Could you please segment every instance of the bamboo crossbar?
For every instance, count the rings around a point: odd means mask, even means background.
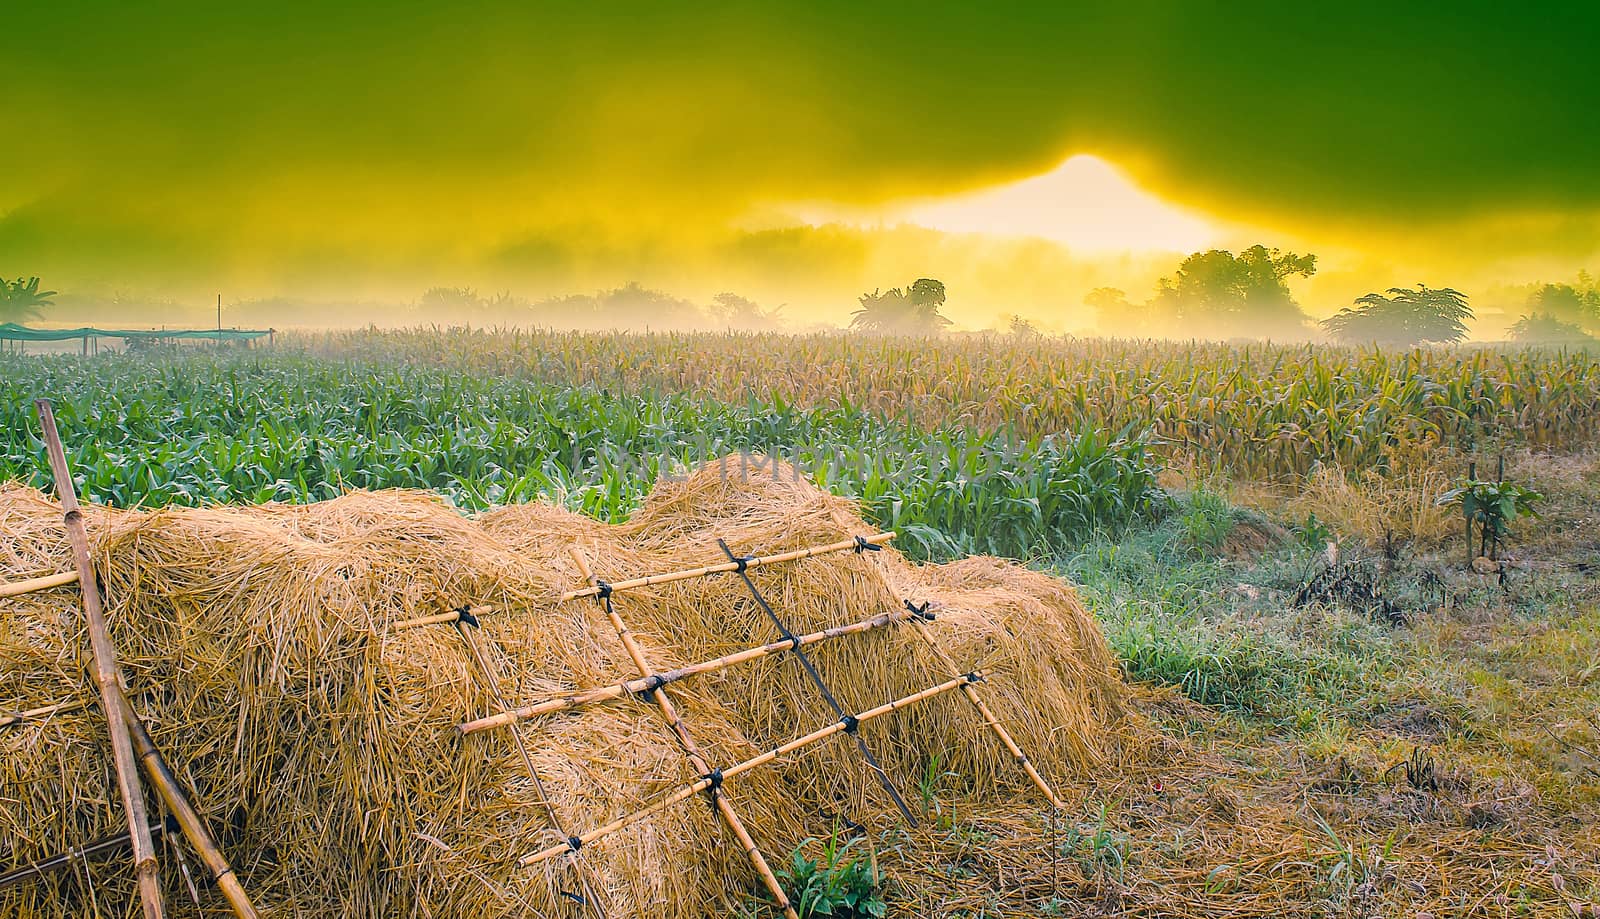
[[[67,571],[55,574],[6,583],[0,583],[0,598],[13,597],[75,583],[81,579],[78,571]]]
[[[722,782],[850,729],[851,719],[841,719],[749,759],[720,770],[720,779],[704,777],[675,791],[643,808],[584,834],[577,839],[585,845],[625,828],[676,803],[683,801]],[[986,671],[976,671],[946,681],[913,694],[881,705],[852,716],[855,724],[869,721],[984,678]],[[519,865],[529,866],[549,859],[571,850],[571,843],[554,846],[520,858]]]
[[[454,609],[444,612],[397,622],[390,627],[394,630],[404,630],[432,624],[458,622],[461,618],[461,610]],[[471,606],[467,611],[474,617],[495,611],[493,606]]]
[[[26,722],[40,720],[52,715],[76,711],[89,707],[91,702],[87,700],[74,700],[44,706],[25,711],[8,714],[0,715],[0,728],[8,727]]]
[[[71,472],[48,398],[35,401],[63,519],[63,525],[71,544],[75,566],[84,589],[80,590],[95,666],[95,675],[109,732],[119,791],[129,828],[135,872],[145,919],[162,919],[164,913],[157,875],[157,864],[129,729],[125,716],[116,650],[110,639],[88,543],[88,539]]]
[[[727,796],[719,788],[711,789],[710,796],[714,807],[747,856],[757,874],[786,919],[800,919],[797,912]],[[651,696],[691,764],[699,774],[711,774],[711,768],[684,724],[667,691],[660,687]],[[643,677],[649,676],[652,670],[640,647],[615,609],[608,592],[603,594],[596,590],[595,595],[629,656]],[[597,580],[582,552],[574,545],[569,551],[586,581],[597,585]],[[578,847],[569,840],[566,849],[575,853]]]
[[[820,546],[747,559],[745,563],[746,568],[798,560],[820,555],[855,549],[862,544],[880,546],[894,539],[897,535],[893,530],[873,535]],[[739,570],[738,562],[727,562],[674,572],[611,582],[606,585],[611,592],[615,592]],[[582,589],[567,592],[558,599],[563,602],[579,598],[600,595],[602,588],[596,584]]]
[[[612,685],[560,693],[546,700],[460,724],[457,729],[464,735],[505,726],[544,715],[597,703],[631,697],[700,674],[717,671],[790,650],[796,645],[805,646],[890,625],[911,617],[911,612],[884,613],[864,620],[798,636],[793,640],[784,639],[720,657]]]

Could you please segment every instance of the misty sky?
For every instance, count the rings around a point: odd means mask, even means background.
[[[186,297],[224,285],[242,295],[409,296],[434,283],[542,293],[636,279],[699,296],[734,288],[774,301],[850,303],[851,290],[944,276],[958,320],[1011,304],[1046,317],[1099,283],[1146,284],[1189,245],[1272,244],[1319,252],[1325,269],[1303,293],[1310,311],[1324,315],[1369,288],[1422,281],[1463,286],[1564,277],[1600,260],[1600,76],[1597,7],[1454,3],[1446,13],[1375,4],[962,4],[544,4],[142,5],[66,1],[12,8],[0,94],[11,136],[0,147],[0,274],[46,274],[58,288],[153,290]],[[1071,158],[1084,175],[1038,193],[1006,187],[1057,172]]]

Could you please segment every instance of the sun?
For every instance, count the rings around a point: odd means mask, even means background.
[[[1099,253],[1148,250],[1192,251],[1212,245],[1221,235],[1220,230],[1203,217],[1169,203],[1137,186],[1119,169],[1095,155],[1081,154],[1070,157],[1050,172],[1007,184],[958,195],[904,202],[888,211],[889,219],[954,233],[972,233],[1006,237],[1034,237],[1052,240],[1074,250]]]

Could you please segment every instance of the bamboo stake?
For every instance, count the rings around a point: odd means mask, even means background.
[[[720,786],[712,787],[706,780],[714,806],[747,855],[764,885],[787,919],[800,919],[771,869]],[[610,601],[610,590],[602,593],[584,555],[574,546],[569,549],[585,580],[596,585],[592,595],[596,596],[629,655],[642,676],[648,676],[652,670],[637,643]],[[703,756],[681,719],[665,688],[658,688],[651,695],[682,747],[693,768],[702,776],[717,775]],[[557,846],[558,851],[564,848],[577,850],[570,841],[566,846]]]
[[[475,608],[456,609],[453,623],[476,664],[476,675],[481,685],[490,692],[502,709],[509,707],[499,687],[499,677],[478,642],[472,630],[478,627]],[[573,838],[563,830],[557,813],[520,733],[513,731],[517,749],[538,794],[553,829],[567,840]],[[582,893],[574,911],[581,916],[583,906],[592,906],[596,914],[605,919],[606,914],[578,860],[579,853],[574,849],[571,867],[578,881]]]
[[[988,706],[976,686],[969,682],[962,685],[963,693],[976,709],[982,719],[1055,810],[1061,810],[1066,805],[1056,794]],[[941,662],[952,673],[958,673],[960,669],[933,637],[928,635],[920,624],[911,629],[930,647]],[[907,600],[906,609],[921,623],[928,621],[932,618],[925,605],[919,609]]]
[[[259,919],[259,914],[200,816],[192,806],[175,776],[125,697],[119,691],[118,695],[131,733],[133,744],[145,773],[158,792],[186,838],[202,859],[219,889],[239,919]]]
[[[0,598],[13,597],[79,582],[79,575],[77,571],[68,571],[55,574],[24,580],[0,584]]]
[[[699,674],[717,671],[789,650],[797,643],[804,646],[835,638],[867,631],[903,621],[912,615],[906,612],[880,614],[872,618],[799,636],[795,640],[785,639],[698,663],[608,686],[564,692],[545,700],[515,709],[510,709],[458,725],[458,730],[464,734],[470,734],[557,712],[601,702],[629,697]]]
[[[112,743],[112,750],[133,849],[135,870],[146,919],[162,919],[163,913],[154,848],[128,726],[124,717],[117,659],[102,608],[97,579],[89,552],[87,536],[66,456],[56,428],[51,401],[41,398],[36,405],[63,514],[63,523],[72,546],[96,668],[96,677]]]
[[[749,559],[736,556],[724,540],[719,538],[716,543],[724,553],[756,603],[765,613],[772,624],[785,639],[792,639],[793,633],[768,602],[747,572]],[[863,737],[857,731],[852,733],[858,752],[885,792],[910,826],[915,827],[918,821],[886,772],[871,751]],[[799,641],[793,641],[792,654],[802,665],[810,680],[822,696],[837,718],[844,718],[847,714],[835,697],[810,658],[802,649]]]
[[[404,630],[436,623],[459,622],[462,617],[462,609],[454,609],[449,611],[397,622],[392,625],[392,630]],[[466,609],[470,615],[475,618],[480,615],[493,612],[495,607],[489,606],[472,606]]]
[[[41,879],[49,873],[66,869],[78,862],[113,854],[131,846],[130,833],[123,832],[99,838],[82,845],[17,868],[0,875],[0,891],[22,884],[31,879]],[[165,833],[174,828],[170,819],[166,824],[154,824],[149,827],[152,834]]]
[[[30,721],[39,720],[52,715],[80,710],[88,707],[91,703],[86,700],[73,700],[44,706],[26,711],[0,716],[0,728],[6,727]]]
[[[769,556],[749,558],[746,562],[747,568],[797,560],[819,555],[855,549],[862,545],[879,546],[895,538],[897,534],[892,531],[877,534],[810,548],[790,551]],[[610,583],[610,591],[615,592],[738,570],[738,563],[729,562],[664,574],[653,575]],[[596,586],[564,593],[559,599],[565,601],[583,597],[598,596],[601,590]]]
[[[869,721],[984,678],[985,671],[975,671],[830,724],[721,771],[723,781],[769,763],[779,758],[851,729],[851,722],[859,723]],[[695,782],[684,786],[640,810],[591,831],[578,838],[584,845],[625,828],[676,803],[680,802],[712,787],[713,779],[702,778]],[[550,859],[567,850],[569,846],[561,845],[548,848],[520,858],[519,865],[528,866]]]

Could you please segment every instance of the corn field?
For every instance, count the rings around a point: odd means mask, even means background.
[[[33,411],[33,398],[50,396],[70,444],[82,494],[116,506],[319,500],[352,488],[436,489],[465,510],[549,498],[605,520],[621,521],[660,477],[739,451],[781,457],[834,492],[860,499],[873,522],[902,532],[901,547],[921,557],[949,557],[977,552],[1027,557],[1147,515],[1157,503],[1156,468],[1139,437],[1113,437],[1096,430],[1031,437],[952,426],[918,429],[853,408],[726,402],[685,394],[628,393],[391,361],[328,359],[301,354],[191,352],[159,356],[0,357],[0,482],[14,477],[45,488],[49,471]]]
[[[300,337],[299,344],[327,356],[436,365],[469,372],[631,392],[695,393],[725,401],[870,412],[928,430],[953,426],[1037,437],[1080,430],[1142,431],[1163,458],[1257,480],[1292,480],[1330,463],[1344,469],[1384,469],[1425,456],[1436,447],[1469,448],[1486,439],[1560,450],[1592,443],[1600,432],[1600,356],[1579,350],[1451,348],[1390,352],[1368,348],[1025,338],[999,336],[921,340],[823,334],[807,336],[595,333],[416,329],[317,333]]]

